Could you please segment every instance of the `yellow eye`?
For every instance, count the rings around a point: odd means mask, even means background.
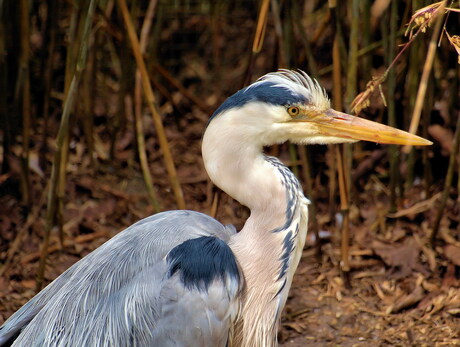
[[[298,107],[294,106],[292,106],[287,108],[287,111],[291,117],[295,117],[299,115],[300,111]]]

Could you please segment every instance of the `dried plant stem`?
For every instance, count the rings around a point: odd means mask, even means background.
[[[2,162],[0,169],[0,175],[9,171],[9,161],[11,144],[10,143],[12,137],[9,112],[7,110],[7,93],[3,92],[0,95],[0,126],[3,130],[3,138],[1,144],[0,144],[3,149],[2,158],[1,156]],[[6,29],[6,24],[4,20],[4,6],[0,6],[0,90],[6,91],[8,87],[8,57],[6,45],[6,37],[5,33]]]
[[[345,285],[349,287],[349,273],[350,269],[349,260],[349,205],[350,189],[351,171],[352,149],[350,144],[343,145],[343,153],[337,149],[338,172],[341,207],[343,218],[342,229],[341,260],[341,266],[344,276]],[[351,5],[352,10],[348,59],[347,81],[345,101],[349,106],[355,94],[356,96],[357,84],[358,50],[358,33],[360,21],[359,18],[359,0],[353,0]]]
[[[277,36],[278,48],[278,66],[283,68],[288,67],[289,61],[286,47],[285,42],[283,35],[283,29],[282,22],[280,16],[280,11],[279,6],[277,0],[271,0],[271,5],[274,23],[276,38]]]
[[[335,109],[339,111],[343,110],[342,89],[342,77],[341,54],[339,44],[340,39],[339,22],[338,24],[339,19],[335,0],[330,0],[329,4],[333,26],[335,31],[334,36],[332,57],[333,61],[332,67],[333,79],[332,102]],[[337,160],[335,154],[337,145],[328,145],[329,181],[329,213],[332,220],[333,220],[336,209],[336,203],[335,203],[337,188]]]
[[[61,164],[61,155],[65,142],[66,134],[68,134],[69,123],[71,111],[73,109],[77,90],[86,61],[88,46],[87,44],[97,0],[91,0],[89,4],[84,26],[82,38],[80,43],[76,68],[64,101],[63,111],[59,130],[57,135],[56,148],[51,175],[51,182],[48,197],[46,221],[44,233],[44,238],[41,247],[40,260],[37,274],[36,291],[42,288],[50,235],[54,222],[54,215],[56,211],[56,200],[55,198],[59,182],[59,171]]]
[[[255,59],[256,56],[260,51],[263,45],[266,29],[270,0],[262,0],[258,15],[257,23],[251,52],[250,53],[247,69],[243,83],[243,87],[250,83]]]
[[[66,66],[65,70],[64,95],[68,95],[70,86],[74,76],[78,57],[78,49],[82,41],[82,31],[78,29],[83,27],[85,18],[83,8],[77,1],[72,9],[70,24],[69,37],[67,45]],[[57,188],[53,193],[56,203],[55,211],[53,215],[54,220],[50,224],[57,224],[59,239],[62,246],[64,240],[63,223],[63,213],[66,184],[66,173],[67,163],[69,156],[69,143],[70,139],[68,130],[71,126],[67,125],[67,130],[62,134],[63,138],[62,146],[60,146],[59,151],[60,157],[58,162],[57,184]],[[64,104],[66,102],[64,98]]]
[[[297,146],[293,144],[289,144],[288,147],[290,163],[289,167],[296,177],[300,177],[299,176],[298,160],[296,148]]]
[[[397,187],[399,180],[399,151],[395,145],[390,145],[388,148],[389,153],[390,171],[390,182],[389,186],[390,192],[390,212],[392,213],[396,212],[397,192]],[[387,50],[387,58],[390,63],[395,57],[396,44],[398,7],[398,2],[392,2],[390,6],[390,29]],[[388,122],[391,127],[396,127],[395,99],[394,97],[396,89],[396,72],[394,68],[388,72],[388,96],[387,100],[388,114]],[[386,31],[384,27],[382,31]]]
[[[363,15],[362,18],[362,43],[361,43],[363,47],[368,48],[371,44],[371,31],[372,33],[371,24],[371,12],[370,14],[371,6],[371,0],[365,0],[361,2],[361,11]],[[365,54],[361,59],[361,65],[362,79],[367,80],[372,77],[372,68],[371,55]],[[358,50],[358,57],[363,50],[363,49]]]
[[[406,95],[408,95],[408,109],[413,110],[415,103],[417,95],[417,87],[419,84],[420,75],[419,71],[421,64],[421,60],[423,57],[418,53],[423,50],[424,50],[425,44],[422,40],[417,40],[411,45],[409,53],[408,71],[406,81]],[[406,189],[411,188],[413,184],[414,180],[415,153],[412,149],[409,154],[402,153],[404,160],[407,164],[405,175],[405,182],[404,184]],[[409,118],[406,123],[409,124]],[[418,4],[414,4],[414,6]]]
[[[460,117],[458,117],[457,121],[455,134],[449,160],[449,164],[447,172],[442,195],[436,216],[433,226],[430,238],[431,238],[431,244],[434,249],[442,217],[445,215],[445,208],[449,194],[450,189],[452,185],[453,178],[455,170],[457,154],[458,154],[460,145]]]
[[[40,163],[43,168],[46,164],[45,154],[48,152],[47,135],[48,137],[48,123],[49,119],[50,103],[52,79],[53,63],[55,57],[53,55],[55,49],[56,43],[57,22],[58,22],[57,18],[59,2],[50,1],[48,7],[48,18],[47,22],[48,34],[45,40],[49,42],[47,53],[47,57],[44,68],[43,76],[44,82],[44,96],[42,113],[43,111],[43,131],[40,152]]]
[[[117,2],[123,17],[136,62],[141,74],[143,88],[148,106],[152,115],[160,146],[163,152],[163,156],[171,185],[175,196],[177,205],[179,209],[184,209],[186,208],[182,190],[178,179],[174,163],[159,112],[155,103],[155,99],[152,88],[150,83],[149,76],[140,48],[139,41],[134,28],[127,5],[125,0],[118,0]]]
[[[265,35],[267,19],[268,17],[268,12],[269,8],[270,0],[262,0],[261,6],[259,12],[254,39],[252,49],[252,53],[256,54],[259,53],[262,47]]]
[[[220,192],[216,191],[213,196],[210,212],[210,216],[214,218],[216,218],[219,201],[219,193]],[[212,195],[212,192],[211,193]]]
[[[440,15],[434,20],[436,20],[431,39],[429,44],[425,62],[420,82],[416,100],[413,112],[409,129],[409,133],[415,134],[419,125],[422,110],[424,102],[429,78],[432,68],[434,60],[438,39],[441,31],[442,23],[442,19],[445,15]],[[439,13],[444,14],[445,1],[440,5]],[[405,146],[402,151],[407,154],[413,148],[409,146]]]
[[[316,216],[316,200],[314,192],[313,187],[311,168],[310,162],[308,156],[308,150],[307,146],[298,146],[299,152],[299,156],[301,164],[302,164],[304,180],[305,180],[307,197],[310,199],[309,220],[311,220],[311,223],[316,242],[316,254],[319,260],[321,257],[321,240],[319,236],[319,228]]]
[[[349,203],[348,190],[346,176],[343,170],[345,166],[343,163],[344,156],[343,155],[343,146],[336,146],[336,150],[338,165],[338,170],[340,198],[340,202],[341,210],[343,218],[342,222],[341,243],[341,269],[344,274],[345,283],[349,286],[349,281],[348,274],[350,270],[349,257]]]
[[[158,197],[153,186],[153,180],[149,169],[147,156],[146,152],[144,134],[142,122],[142,106],[141,75],[138,67],[136,72],[135,89],[134,93],[135,103],[135,120],[136,136],[138,147],[138,153],[144,180],[149,198],[151,203],[154,208],[155,212],[160,212],[161,210]],[[141,30],[140,41],[141,54],[145,54],[147,43],[147,41],[155,11],[157,0],[151,0],[149,3]],[[127,109],[132,110],[131,99],[126,98]]]
[[[30,51],[30,46],[29,42],[30,38],[29,19],[29,9],[27,0],[20,0],[20,9],[21,41],[21,50],[20,65],[21,73],[23,77],[22,82],[22,118],[23,134],[22,153],[22,170],[21,174],[22,196],[23,203],[27,206],[31,204],[30,197],[30,193],[29,150],[31,123],[30,83],[29,69]]]
[[[304,49],[308,66],[309,75],[312,77],[317,77],[318,70],[316,61],[313,52],[309,38],[307,34],[307,31],[303,25],[302,20],[302,10],[298,2],[294,1],[293,6],[291,12],[292,23],[297,36],[299,36]]]

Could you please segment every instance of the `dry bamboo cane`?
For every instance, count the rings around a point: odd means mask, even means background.
[[[161,211],[159,200],[153,185],[153,180],[149,169],[146,151],[143,127],[142,122],[142,107],[141,75],[138,67],[136,72],[135,89],[134,95],[135,99],[135,111],[134,113],[135,117],[136,137],[138,145],[138,153],[145,184],[147,189],[147,192],[151,203],[157,213]],[[144,54],[147,46],[147,41],[155,11],[157,0],[150,0],[141,30],[140,41],[140,47],[142,54]]]
[[[179,209],[184,209],[186,208],[182,190],[178,179],[173,159],[171,154],[159,111],[157,109],[154,96],[146,66],[141,52],[138,38],[133,25],[127,5],[125,0],[118,0],[118,5],[122,14],[137,65],[140,71],[142,78],[143,90],[145,94],[146,100],[151,113],[158,138],[160,146],[163,152],[163,156],[171,185],[175,196],[177,205]]]
[[[23,135],[22,154],[21,158],[22,164],[21,180],[22,190],[22,198],[23,202],[26,206],[30,206],[31,201],[30,190],[30,181],[29,158],[30,151],[29,149],[31,122],[30,83],[29,68],[30,50],[30,46],[29,42],[30,38],[29,21],[29,9],[27,0],[20,0],[20,7],[21,43],[21,49],[20,66],[23,75],[22,92],[22,105]]]
[[[439,14],[435,24],[432,36],[430,41],[422,74],[420,81],[419,87],[409,129],[409,133],[415,134],[419,124],[426,93],[428,81],[432,68],[436,51],[436,48],[442,25],[442,19],[444,16],[445,1],[444,0],[437,12]],[[403,152],[407,154],[414,147],[408,146],[403,147]]]
[[[277,0],[271,0],[271,5],[274,23],[275,31],[279,48],[278,49],[278,53],[279,55],[278,60],[278,67],[286,68],[289,64],[285,42],[283,35],[283,30],[281,21],[280,14],[279,6]]]
[[[315,195],[313,189],[312,175],[311,171],[311,167],[308,156],[308,150],[307,146],[298,146],[299,156],[303,171],[303,176],[305,181],[306,187],[307,196],[310,200],[310,206],[309,217],[315,237],[316,256],[319,262],[320,261],[322,252],[322,244],[319,233],[319,229],[317,217],[316,208]]]
[[[338,170],[341,208],[343,219],[342,223],[341,266],[346,287],[350,285],[349,278],[350,265],[349,264],[349,205],[351,172],[352,148],[350,144],[343,144],[343,153],[337,149]],[[359,18],[359,0],[353,0],[351,6],[352,10],[350,35],[348,61],[347,77],[346,98],[347,106],[351,103],[353,96],[356,95],[357,83],[358,53],[358,33],[360,21]]]
[[[61,155],[63,147],[65,143],[66,134],[68,134],[68,130],[71,111],[74,105],[75,98],[80,79],[85,65],[88,47],[87,43],[96,6],[97,0],[91,0],[89,4],[81,42],[79,47],[78,58],[75,71],[71,83],[65,98],[62,116],[60,126],[57,137],[56,150],[53,163],[51,175],[51,184],[48,197],[46,220],[43,242],[42,241],[39,266],[37,274],[36,291],[40,290],[42,287],[51,229],[54,223],[54,215],[56,211],[57,200],[55,198],[59,182],[59,171],[61,163]]]
[[[256,55],[260,52],[263,45],[266,29],[270,0],[262,0],[259,11],[258,16],[256,28],[251,52],[250,53],[249,61],[247,66],[247,70],[245,74],[245,78],[243,81],[243,87],[250,83],[255,59]]]
[[[390,212],[396,212],[397,200],[397,191],[399,179],[399,152],[396,145],[390,145],[388,149],[389,154],[390,168]],[[394,98],[396,87],[396,73],[395,69],[391,69],[388,73],[388,95],[387,99],[388,115],[388,124],[393,127],[396,127],[396,121],[395,98]],[[394,1],[391,5],[390,14],[390,27],[387,58],[390,63],[394,58],[396,54],[396,42],[397,20],[398,13],[397,11],[398,3]]]
[[[444,188],[441,199],[433,226],[432,231],[430,236],[431,242],[433,249],[435,248],[436,238],[438,234],[440,223],[442,218],[445,213],[444,209],[448,198],[450,189],[452,184],[455,167],[456,158],[459,151],[460,143],[460,116],[457,120],[456,129],[454,140],[451,151],[449,160],[449,164],[444,185]]]

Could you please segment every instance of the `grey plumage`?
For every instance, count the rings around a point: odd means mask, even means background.
[[[227,241],[236,230],[230,226],[224,226],[212,218],[198,212],[186,211],[172,211],[161,213],[144,219],[126,229],[71,267],[12,316],[0,330],[0,346],[21,329],[25,328],[12,346],[187,346],[191,340],[202,346],[226,346],[229,321],[236,312],[235,301],[239,288],[239,282],[231,276],[213,279],[206,291],[187,288],[180,282],[180,272],[168,278],[168,264],[166,258],[169,251],[186,240],[203,236],[212,236]],[[179,320],[188,324],[178,324]]]

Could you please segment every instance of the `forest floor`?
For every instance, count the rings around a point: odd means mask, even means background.
[[[356,191],[357,208],[351,209],[351,270],[348,276],[349,286],[345,284],[339,269],[340,257],[340,241],[326,203],[327,189],[323,193],[317,188],[317,222],[324,236],[319,257],[310,232],[300,265],[297,271],[283,317],[279,339],[283,346],[434,346],[460,346],[460,243],[456,238],[458,234],[458,205],[450,200],[443,219],[437,247],[433,250],[429,245],[429,225],[439,196],[434,189],[430,196],[418,185],[408,191],[396,218],[388,218],[387,192],[378,179],[366,177],[367,184]],[[63,220],[64,245],[60,244],[57,229],[53,229],[45,281],[50,282],[71,265],[127,226],[153,212],[146,195],[142,178],[136,163],[132,136],[128,131],[117,143],[117,160],[112,162],[100,160],[97,165],[91,164],[78,141],[73,145],[70,157]],[[12,161],[12,173],[1,178],[2,188],[0,222],[0,258],[5,266],[0,279],[0,324],[35,294],[35,282],[45,221],[47,179],[36,166],[32,171],[33,203],[29,219],[25,218],[24,209],[18,200],[19,170],[13,171],[17,159]],[[205,121],[193,122],[189,120],[179,120],[178,126],[183,133],[170,130],[168,134],[189,209],[209,213],[215,190],[209,182],[200,158],[200,139]],[[174,209],[174,203],[161,157],[158,153],[150,154],[151,171],[164,209]],[[239,230],[249,212],[221,192],[216,218],[224,223],[233,223]],[[147,148],[155,148],[154,136],[147,137]],[[107,151],[108,145],[102,141],[99,145]]]

